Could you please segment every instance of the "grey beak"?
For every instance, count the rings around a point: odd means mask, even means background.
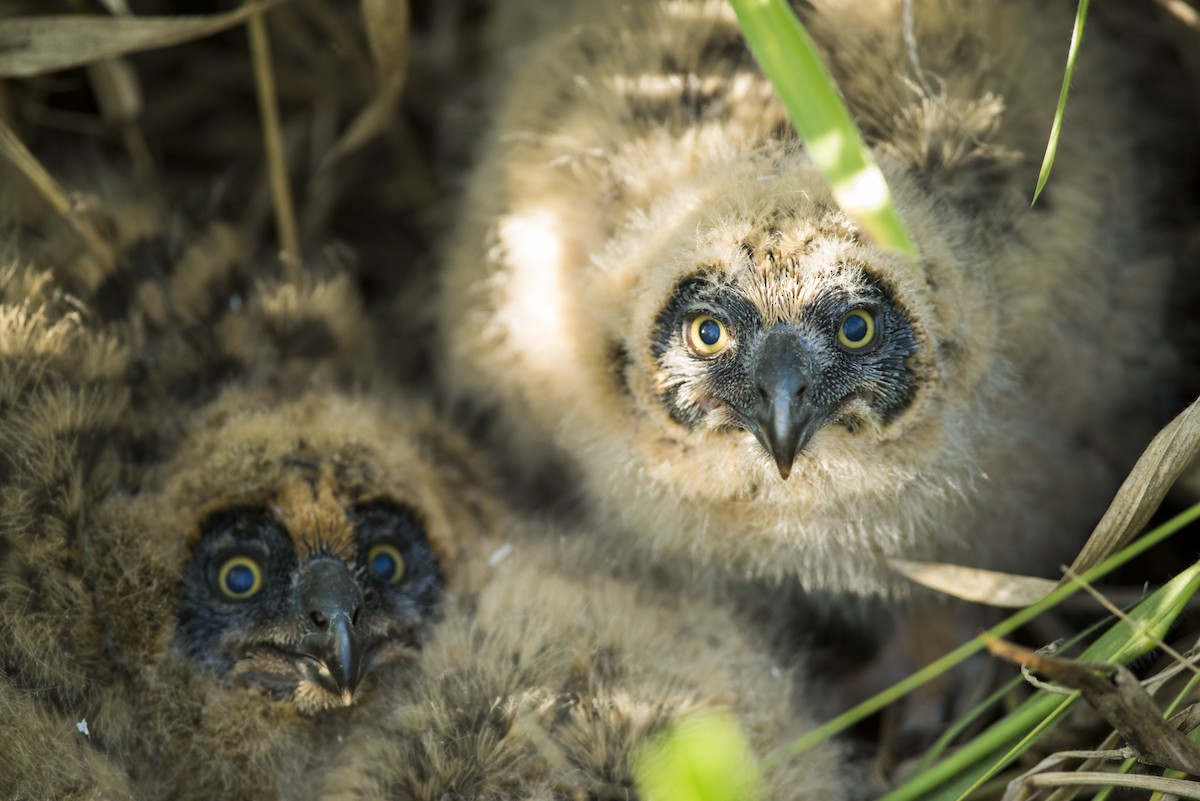
[[[363,644],[361,635],[354,626],[363,603],[363,594],[347,567],[336,559],[318,558],[306,566],[300,578],[300,598],[303,609],[308,618],[309,631],[301,641],[297,652],[315,661],[311,675],[313,680],[328,691],[344,698],[349,704],[362,673]]]
[[[757,392],[756,408],[744,410],[745,417],[752,423],[751,430],[765,450],[773,457],[782,479],[786,480],[789,476],[797,453],[811,438],[821,423],[820,411],[811,401],[809,390],[813,377],[812,361],[798,332],[783,326],[777,326],[768,333],[751,369],[751,379]]]

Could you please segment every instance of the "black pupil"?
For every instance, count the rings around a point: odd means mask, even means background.
[[[386,552],[377,553],[370,561],[370,567],[371,571],[375,577],[383,581],[389,581],[395,576],[397,569],[396,561],[392,555]]]
[[[226,588],[232,593],[236,595],[241,595],[250,591],[254,584],[254,573],[251,568],[245,565],[236,565],[227,571],[225,578]]]
[[[865,338],[868,332],[868,326],[866,322],[860,314],[854,314],[846,318],[843,323],[842,330],[846,339],[852,342],[858,342]]]
[[[713,346],[719,341],[721,334],[721,327],[719,323],[712,319],[702,321],[698,328],[698,335],[701,342],[708,346]]]

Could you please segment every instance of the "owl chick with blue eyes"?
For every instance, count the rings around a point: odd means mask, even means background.
[[[1026,573],[1052,573],[1082,542],[1130,465],[1172,408],[1183,346],[1171,333],[1173,287],[1184,285],[1168,208],[1181,190],[1167,142],[1193,124],[1167,100],[1173,74],[1148,14],[1130,26],[1097,13],[1082,50],[1053,173],[1039,203],[1029,204],[1057,103],[1073,9],[1056,4],[865,0],[794,3],[884,174],[919,255],[912,259],[880,249],[839,207],[739,33],[733,11],[719,0],[507,4],[496,13],[514,66],[498,80],[493,124],[467,194],[462,224],[450,241],[439,301],[443,378],[457,404],[489,424],[497,449],[541,491],[547,477],[632,535],[621,546],[668,564],[750,578],[795,580],[813,594],[872,599],[907,597],[912,586],[888,567],[891,557],[956,562]],[[907,4],[915,46],[905,45]],[[1138,83],[1150,71],[1154,91]]]

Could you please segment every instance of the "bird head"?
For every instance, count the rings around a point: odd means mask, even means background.
[[[271,507],[236,507],[209,514],[185,572],[178,624],[181,645],[196,662],[236,680],[261,686],[277,697],[290,699],[301,711],[312,712],[352,704],[367,673],[412,655],[431,616],[435,615],[443,581],[436,557],[413,510],[385,499],[345,507],[339,529],[324,530],[318,542],[303,543]]]
[[[798,453],[826,426],[839,425],[849,429],[884,424],[904,410],[914,394],[917,379],[907,364],[917,347],[912,326],[885,283],[849,265],[840,281],[821,276],[802,289],[804,299],[782,314],[759,305],[754,278],[746,285],[718,274],[697,274],[680,283],[656,321],[652,351],[660,367],[660,401],[679,425],[749,431],[774,463],[782,479],[788,478]]]
[[[236,400],[226,399],[184,448],[175,463],[189,463],[175,477],[169,493],[196,511],[182,574],[174,642],[193,662],[234,682],[260,687],[271,697],[292,703],[304,715],[356,704],[380,673],[410,661],[439,612],[440,596],[453,578],[456,552],[472,533],[455,523],[453,483],[419,448],[411,431],[400,430],[377,405],[336,395],[318,395],[278,408],[229,414]]]
[[[651,254],[645,285],[653,288],[629,327],[647,337],[639,347],[630,342],[622,352],[645,354],[639,363],[631,359],[625,366],[625,383],[664,411],[677,441],[697,443],[737,442],[740,449],[753,448],[783,481],[796,472],[805,454],[814,454],[835,438],[893,438],[936,380],[926,322],[931,316],[929,282],[937,279],[938,264],[889,254],[865,239],[822,190],[806,188],[820,181],[809,169],[792,167],[788,178],[736,183],[743,188],[730,197],[715,196],[685,210],[671,227],[678,232]],[[952,321],[955,311],[941,316]]]

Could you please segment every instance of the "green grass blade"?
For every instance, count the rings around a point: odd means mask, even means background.
[[[913,770],[914,775],[926,772],[958,737],[962,730],[1002,701],[1004,697],[1026,681],[1023,677],[1017,676],[995,691],[960,720],[954,722],[927,751]],[[1092,624],[1083,631],[1076,634],[1061,646],[1059,650],[1064,650],[1094,639],[1098,633],[1111,625],[1112,619],[1108,618]]]
[[[1059,588],[1037,603],[1018,611],[995,626],[903,680],[814,729],[764,761],[764,771],[769,771],[771,767],[857,724],[983,649],[992,638],[1006,636],[1081,589],[1079,583],[1070,583]],[[1196,504],[1143,536],[1082,574],[1081,581],[1092,582],[1143,553],[1200,518],[1200,504]]]
[[[1047,181],[1053,164],[1062,127],[1070,84],[1073,76],[1083,32],[1087,11],[1090,0],[1079,0],[1064,76],[1055,116],[1031,205],[1036,202]]]
[[[837,203],[881,246],[914,257],[916,250],[893,206],[885,179],[862,139],[808,33],[784,0],[730,0],[743,34],[760,67],[774,86],[817,167],[828,177]]]
[[[912,771],[914,775],[926,772],[950,747],[970,725],[988,713],[1006,697],[1024,683],[1024,678],[1017,676],[996,690],[963,717],[947,727],[921,758]]]
[[[1066,697],[1039,692],[945,760],[884,796],[880,801],[946,801],[963,797],[994,775],[1061,718],[1078,697],[1077,693]],[[1130,620],[1144,628],[1136,631],[1129,621],[1119,620],[1079,656],[1079,661],[1094,663],[1126,663],[1149,651],[1155,644],[1152,636],[1162,636],[1200,586],[1200,561],[1182,572],[1134,608],[1129,615]],[[957,780],[952,791],[944,783],[970,775],[974,780],[965,792],[960,792]],[[1008,745],[1009,749],[999,760],[993,758],[994,752]]]

